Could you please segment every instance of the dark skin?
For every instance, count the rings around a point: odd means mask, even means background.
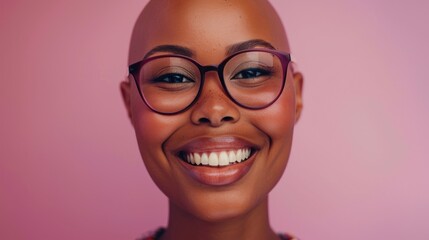
[[[195,105],[186,111],[175,115],[164,115],[151,111],[143,102],[132,78],[121,83],[121,90],[128,114],[135,131],[141,154],[146,167],[153,180],[169,199],[169,218],[167,230],[161,239],[220,239],[224,240],[249,239],[279,239],[269,224],[268,211],[268,194],[281,177],[287,164],[292,142],[294,124],[299,118],[302,108],[302,89],[303,79],[301,74],[292,70],[289,65],[285,86],[282,94],[276,102],[267,108],[256,110],[245,109],[232,102],[226,95],[215,72],[208,72],[202,94]],[[158,0],[149,2],[136,24],[131,41],[129,64],[134,63],[149,55],[154,56],[167,53],[191,54],[191,57],[203,65],[216,65],[226,57],[234,47],[249,48],[271,48],[290,53],[288,42],[279,17],[268,2],[264,0],[237,0],[233,1],[217,0],[210,1],[192,0]],[[226,148],[222,141],[226,139],[249,142],[257,147],[249,172],[242,178],[229,184],[218,186],[202,184],[183,173],[183,168],[173,152],[189,141],[197,142],[202,139],[218,139],[207,148]],[[191,51],[188,53],[178,52],[172,48],[158,47],[167,45],[179,46]]]

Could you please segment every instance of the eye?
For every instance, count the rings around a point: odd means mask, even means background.
[[[173,73],[168,73],[170,74],[165,74],[156,78],[152,80],[152,82],[157,83],[166,83],[173,84],[186,83],[190,83],[194,82],[193,80],[181,74]]]
[[[271,72],[265,69],[259,68],[249,68],[247,69],[241,70],[241,71],[233,76],[232,79],[252,79],[257,78],[263,76],[268,76],[272,73]]]
[[[166,73],[159,76],[155,77],[150,80],[149,85],[152,87],[153,91],[157,91],[155,89],[163,91],[176,92],[182,91],[186,91],[190,89],[193,89],[197,85],[195,80],[180,73]]]

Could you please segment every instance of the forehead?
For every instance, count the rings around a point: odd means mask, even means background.
[[[264,0],[182,0],[156,0],[149,3],[139,17],[135,25],[131,41],[129,63],[133,63],[142,59],[144,55],[154,47],[167,44],[180,45],[193,50],[199,56],[224,57],[228,46],[253,39],[262,39],[270,43],[279,50],[289,51],[286,37],[283,26],[278,16],[270,4]]]

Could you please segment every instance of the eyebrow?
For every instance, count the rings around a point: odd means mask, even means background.
[[[275,50],[276,49],[273,45],[266,41],[261,39],[254,39],[242,42],[231,45],[226,48],[226,55],[228,56],[237,52],[258,47],[264,47]],[[186,47],[177,45],[159,45],[150,50],[144,57],[144,59],[145,59],[156,53],[161,52],[166,52],[170,53],[177,54],[189,57],[193,57],[196,55],[194,51]]]
[[[190,49],[182,46],[176,45],[159,45],[149,51],[144,57],[144,59],[145,59],[156,53],[161,52],[165,52],[182,55],[184,56],[191,57],[195,56],[195,52]]]
[[[231,55],[237,52],[250,49],[257,47],[265,47],[271,49],[276,50],[276,49],[273,45],[266,41],[261,39],[253,39],[251,40],[250,40],[234,44],[227,47],[226,50],[227,56]]]

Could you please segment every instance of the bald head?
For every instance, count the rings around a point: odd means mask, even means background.
[[[235,44],[252,40],[262,40],[278,50],[290,52],[286,35],[280,18],[269,2],[264,0],[151,0],[146,6],[138,18],[133,30],[130,46],[128,63],[131,64],[141,60],[159,46],[168,45],[180,46],[191,51],[196,59],[202,63],[212,64],[228,55],[228,49]]]

